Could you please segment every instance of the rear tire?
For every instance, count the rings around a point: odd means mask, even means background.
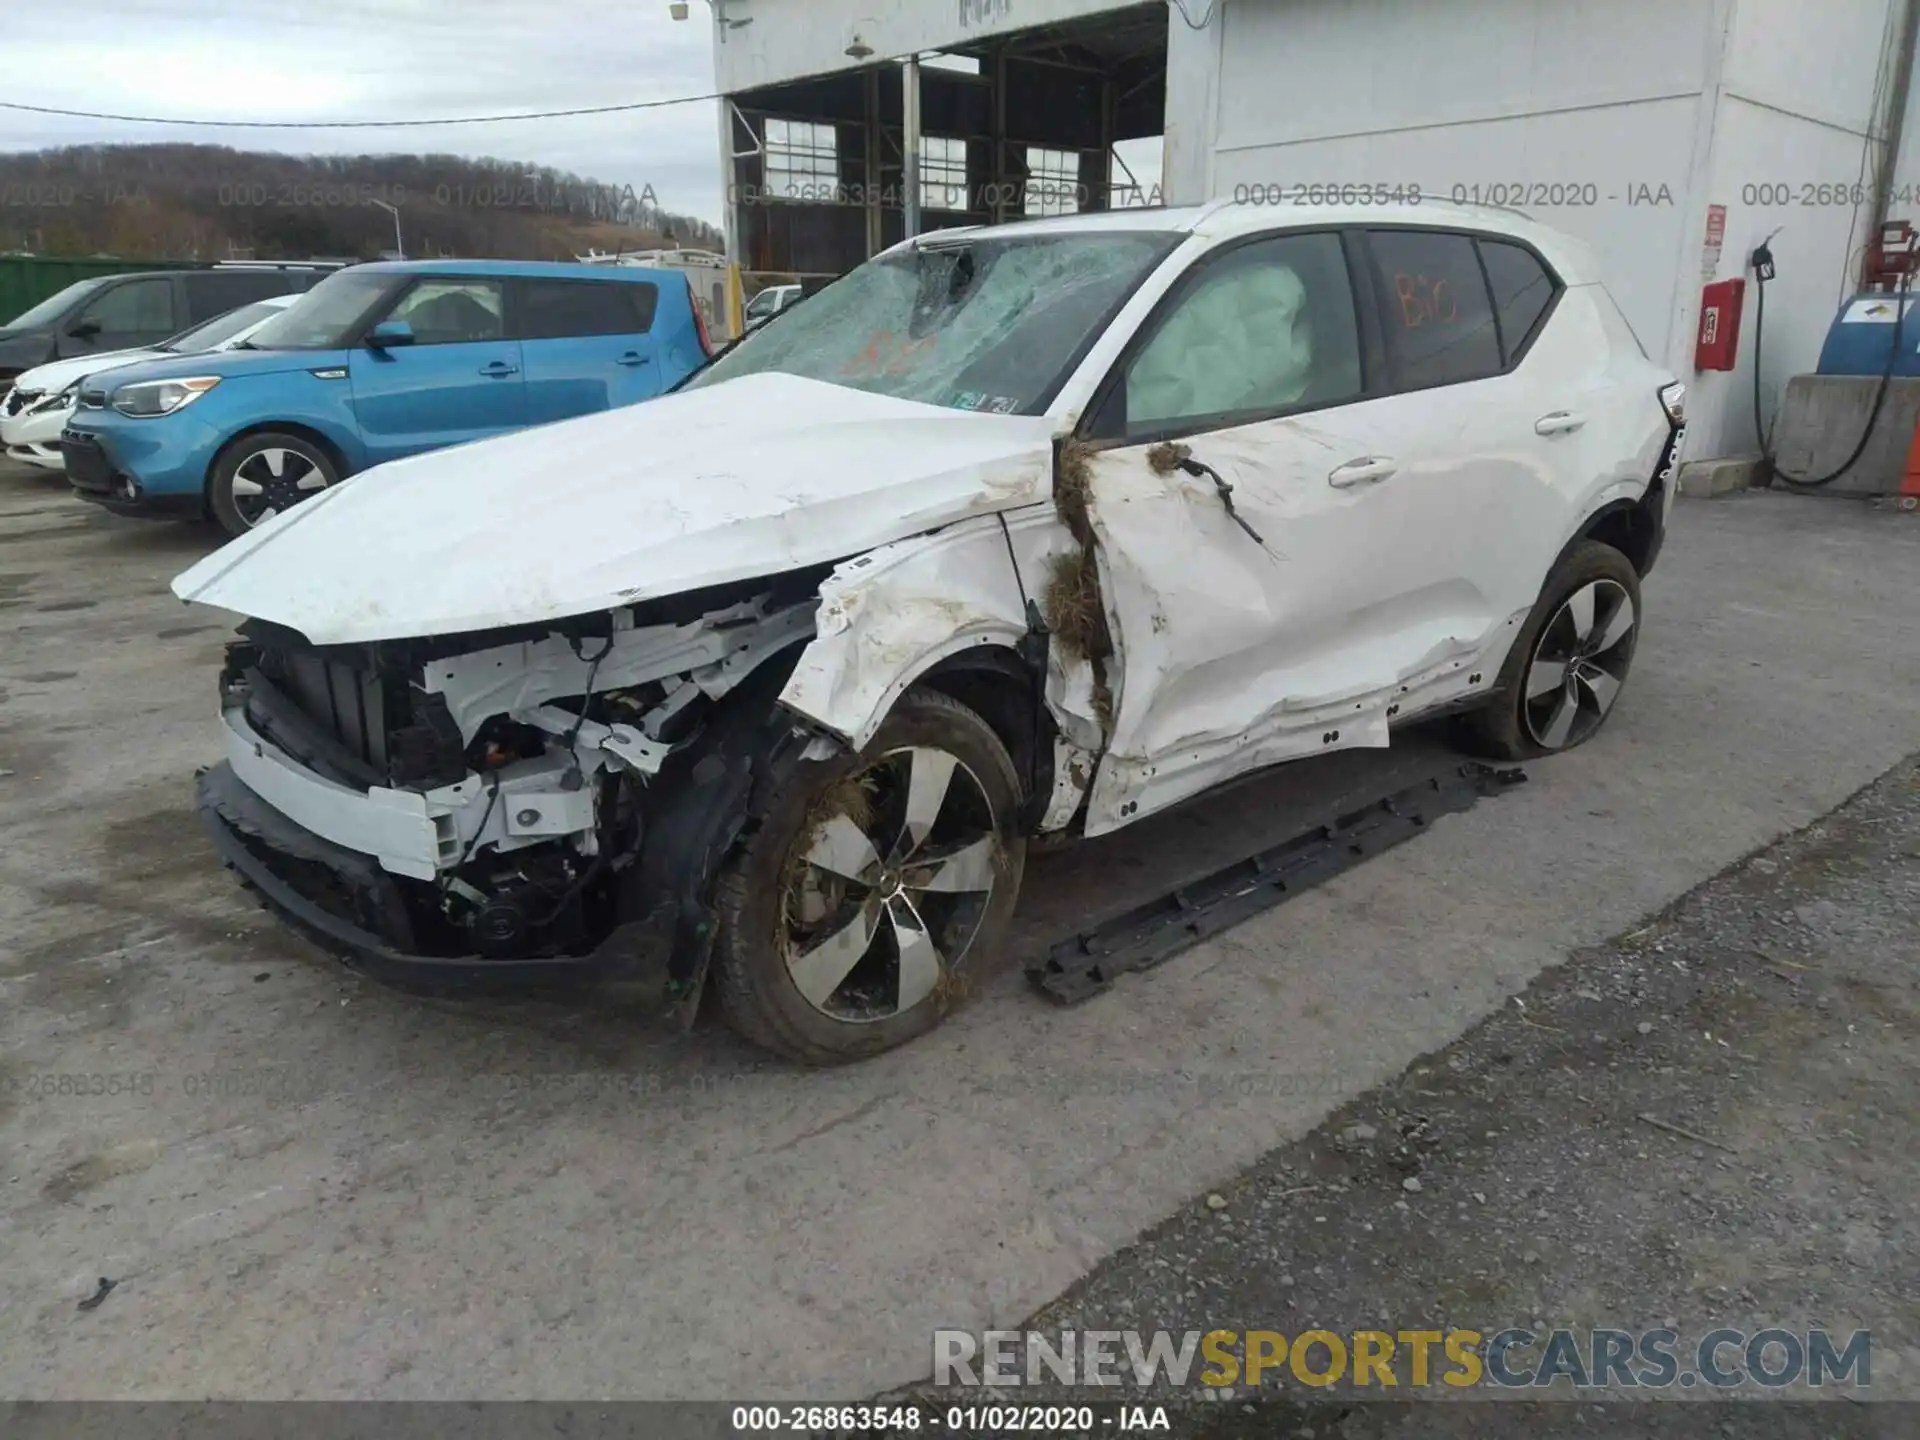
[[[743,850],[715,881],[721,923],[712,966],[722,1013],[741,1036],[794,1062],[822,1067],[862,1059],[899,1046],[935,1027],[1002,944],[1017,898],[1026,850],[1018,823],[1022,792],[1015,765],[991,727],[971,710],[937,691],[909,691],[863,751],[822,762],[802,762],[779,788]]]
[[[230,444],[217,460],[209,484],[209,504],[215,519],[230,536],[240,536],[277,513],[340,481],[339,467],[323,448],[302,436],[287,432],[263,431],[246,435]]]
[[[1493,758],[1512,761],[1558,753],[1590,740],[1611,715],[1632,663],[1642,611],[1638,573],[1624,554],[1610,546],[1591,540],[1578,543],[1556,566],[1506,660],[1489,705],[1463,718],[1469,747]]]

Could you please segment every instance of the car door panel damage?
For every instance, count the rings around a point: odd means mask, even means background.
[[[1589,296],[1535,271],[1559,296],[1522,360],[1488,323],[1452,341],[1381,335],[1350,265],[1373,242],[1325,228],[1266,232],[1206,209],[1180,220],[1052,222],[999,239],[964,231],[902,246],[768,327],[659,400],[371,469],[272,520],[174,580],[176,595],[249,615],[221,673],[223,762],[200,778],[200,805],[225,860],[295,927],[386,980],[435,988],[615,977],[658,985],[671,1015],[691,1021],[707,988],[748,1039],[808,1064],[875,1054],[931,1027],[1006,933],[1030,837],[1107,833],[1255,769],[1343,748],[1386,746],[1396,724],[1454,707],[1522,754],[1579,741],[1529,708],[1576,714],[1592,734],[1624,679],[1637,623],[1637,578],[1657,554],[1684,417],[1681,386],[1611,343]],[[1126,958],[1098,943],[1071,957],[1074,987]],[[1269,856],[1285,890],[1320,872],[1320,857]],[[1226,875],[1204,929],[1240,912],[1239,879]],[[1599,618],[1582,594],[1628,599]]]
[[[1525,611],[1488,622],[1481,597],[1469,586],[1441,581],[1412,588],[1390,572],[1391,556],[1350,545],[1354,501],[1313,483],[1295,454],[1227,433],[1193,446],[1116,447],[1089,455],[1086,516],[1096,542],[1113,622],[1115,710],[1087,812],[1086,833],[1100,834],[1206,789],[1230,774],[1338,748],[1387,745],[1391,723],[1454,695],[1472,676],[1492,673],[1488,652],[1511,640]],[[1228,503],[1246,495],[1257,510],[1256,539]],[[1220,493],[1235,475],[1256,477],[1254,488]],[[1203,447],[1209,458],[1199,476],[1186,463]],[[1320,432],[1313,454],[1336,453]]]

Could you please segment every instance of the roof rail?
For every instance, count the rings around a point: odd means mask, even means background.
[[[316,260],[274,261],[250,260],[227,260],[214,262],[212,268],[221,269],[276,270],[337,269],[344,268],[353,262],[341,260]]]

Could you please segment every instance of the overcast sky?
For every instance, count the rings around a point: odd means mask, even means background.
[[[203,119],[352,120],[470,115],[623,103],[709,93],[713,86],[707,7],[696,2],[688,22],[672,21],[665,0],[91,0],[83,6],[30,4],[8,3],[0,31],[0,99],[58,107]],[[302,132],[125,124],[0,111],[0,149],[18,150],[65,144],[185,141],[304,153],[448,152],[546,164],[639,192],[650,184],[662,209],[721,221],[716,105],[701,102],[626,114],[482,125]]]

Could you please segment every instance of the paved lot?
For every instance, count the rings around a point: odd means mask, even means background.
[[[1920,562],[1920,523],[1847,503],[1764,495],[1684,506],[1657,577],[1636,677],[1604,738],[1403,849],[1075,1011],[1052,1010],[1009,967],[940,1033],[855,1070],[810,1075],[767,1064],[717,1031],[671,1045],[617,1009],[422,1003],[351,980],[252,910],[218,869],[189,812],[192,769],[213,759],[212,684],[225,623],[172,601],[164,582],[211,542],[195,530],[111,521],[35,478],[0,475],[0,805],[10,842],[0,850],[0,1236],[10,1272],[0,1299],[0,1394],[15,1396],[860,1396],[921,1376],[934,1326],[1015,1324],[1146,1228],[1464,1031],[1573,950],[1617,934],[1746,852],[1825,812],[1920,744],[1920,629],[1906,619]],[[1338,757],[1035,865],[1016,952],[1031,952],[1072,921],[1286,834],[1331,801],[1385,790],[1432,755],[1426,737],[1388,756]],[[61,1075],[104,1077],[105,1094],[43,1093]],[[74,1310],[100,1274],[123,1282],[98,1310]]]
[[[1539,1339],[1504,1350],[1507,1374],[1538,1382],[1552,1329],[1674,1329],[1672,1375],[1630,1366],[1652,1389],[1612,1389],[1606,1407],[1432,1404],[1461,1397],[1439,1384],[1406,1409],[1355,1400],[1410,1399],[1411,1363],[1403,1349],[1394,1368],[1399,1389],[1352,1385],[1350,1365],[1325,1392],[1302,1384],[1283,1366],[1194,1403],[1177,1433],[1207,1440],[1313,1432],[1323,1440],[1542,1440],[1548,1434],[1911,1437],[1920,1391],[1920,1157],[1912,1144],[1920,1118],[1920,764],[1910,759],[1823,820],[1731,868],[1627,936],[1580,952],[1444,1050],[1430,1055],[1107,1262],[1031,1322],[1043,1332],[1131,1329],[1277,1331],[1531,1330]],[[1714,1376],[1698,1360],[1703,1339],[1720,1330],[1826,1329],[1842,1347],[1857,1329],[1872,1332],[1865,1371],[1818,1389],[1756,1384],[1740,1344],[1713,1350]],[[1745,1376],[1738,1398],[1902,1400],[1906,1405],[1743,1405],[1704,1417],[1692,1404],[1656,1419],[1633,1399],[1726,1397],[1705,1382]],[[1566,1373],[1543,1388],[1507,1390],[1506,1397],[1574,1398]],[[1771,1378],[1804,1380],[1783,1346],[1764,1356]],[[1057,1391],[1022,1396],[1031,1403],[1085,1402]]]

